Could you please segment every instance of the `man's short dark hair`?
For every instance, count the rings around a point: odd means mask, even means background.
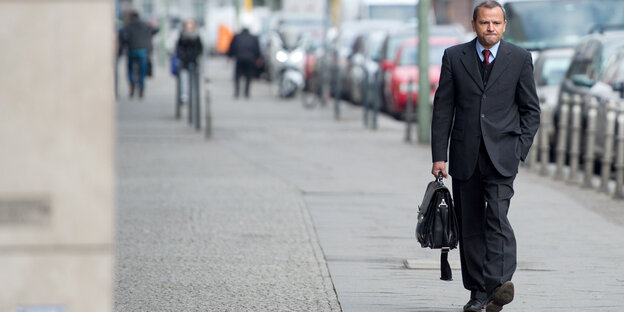
[[[491,0],[487,0],[482,2],[474,8],[473,15],[473,21],[477,22],[476,21],[477,17],[477,13],[479,9],[479,8],[484,7],[490,9],[494,9],[492,8],[498,7],[502,10],[504,19],[506,22],[506,14],[505,10],[499,2]]]

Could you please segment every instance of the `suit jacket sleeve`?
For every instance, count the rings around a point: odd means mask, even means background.
[[[433,112],[431,129],[432,133],[431,137],[432,139],[432,161],[447,161],[448,142],[453,121],[455,108],[454,97],[454,88],[453,73],[448,50],[443,53],[442,64],[439,85],[434,98]]]
[[[534,137],[539,127],[540,121],[540,110],[538,98],[536,91],[535,82],[533,74],[533,61],[530,53],[528,53],[517,85],[515,98],[517,103],[520,116],[521,135],[519,139],[518,148],[516,152],[518,157],[523,161],[526,159]]]

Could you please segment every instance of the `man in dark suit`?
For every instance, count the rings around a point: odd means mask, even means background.
[[[533,63],[529,52],[501,39],[506,27],[505,11],[497,1],[485,1],[474,9],[472,26],[478,37],[470,42],[449,48],[444,53],[440,80],[434,101],[432,128],[432,173],[435,177],[440,173],[446,177],[447,146],[449,150],[449,172],[453,178],[453,194],[458,217],[462,276],[464,287],[471,292],[470,300],[464,307],[464,311],[481,311],[484,306],[488,312],[496,312],[513,300],[514,288],[511,278],[516,268],[516,243],[513,231],[507,216],[510,200],[514,193],[513,182],[518,171],[519,161],[525,159],[539,125],[540,111],[533,75]]]

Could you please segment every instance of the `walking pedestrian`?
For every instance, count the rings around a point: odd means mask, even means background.
[[[181,69],[185,69],[190,79],[187,88],[192,88],[190,81],[196,81],[198,78],[198,70],[199,58],[203,51],[203,46],[201,40],[197,31],[195,21],[192,19],[188,19],[184,21],[183,29],[179,36],[176,45],[176,56],[180,66],[177,70],[179,77],[181,80],[181,87],[183,86],[182,82]],[[181,102],[184,103],[191,98],[186,97],[186,92],[181,92]]]
[[[180,35],[178,40],[176,44],[176,53],[181,62],[182,68],[188,69],[190,64],[198,65],[198,59],[201,55],[203,51],[203,46],[201,40],[197,31],[196,30],[196,25],[194,19],[189,19],[184,22],[184,28]]]
[[[440,82],[434,100],[432,127],[432,173],[435,177],[440,173],[447,177],[446,165],[448,148],[449,173],[453,178],[453,192],[460,234],[459,246],[463,284],[471,293],[470,298],[463,311],[481,311],[484,306],[487,312],[497,312],[513,300],[514,286],[511,280],[516,268],[516,240],[507,216],[511,199],[514,194],[513,182],[518,171],[519,162],[526,158],[539,124],[540,110],[535,87],[531,54],[525,50],[501,39],[507,23],[503,7],[497,1],[485,1],[475,7],[471,24],[477,36],[474,40],[447,49],[443,56]]]
[[[129,14],[129,20],[127,24],[120,32],[120,41],[123,48],[126,51],[128,59],[128,77],[130,88],[130,97],[132,98],[138,85],[138,92],[139,98],[143,98],[145,85],[144,81],[148,71],[149,54],[151,53],[152,47],[151,39],[154,34],[158,32],[158,29],[152,27],[140,19],[138,13],[134,11]]]
[[[227,54],[230,58],[234,57],[236,59],[235,74],[235,91],[234,96],[238,98],[240,91],[239,83],[241,75],[245,77],[245,97],[249,99],[249,95],[251,80],[255,70],[255,64],[260,58],[260,50],[258,38],[250,33],[248,28],[244,27],[241,32],[235,35],[232,40]]]

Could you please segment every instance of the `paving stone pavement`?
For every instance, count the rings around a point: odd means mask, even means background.
[[[230,82],[231,65],[217,58],[208,60],[214,129],[209,141],[173,117],[173,80],[162,71],[148,82],[147,99],[128,101],[123,87],[118,107],[118,209],[116,311],[411,311],[436,312],[459,311],[469,296],[462,286],[457,250],[450,253],[454,282],[439,281],[438,252],[420,248],[414,237],[416,207],[430,178],[430,149],[425,145],[403,143],[403,123],[381,116],[377,132],[363,129],[360,108],[342,104],[343,119],[335,121],[330,107],[305,110],[298,99],[282,100],[273,96],[267,83],[255,82],[250,100],[233,100]],[[518,271],[514,277],[517,298],[503,311],[624,311],[624,260],[622,219],[624,203],[522,170],[517,178],[509,216],[518,240]],[[405,269],[405,259],[413,260],[420,269]]]

